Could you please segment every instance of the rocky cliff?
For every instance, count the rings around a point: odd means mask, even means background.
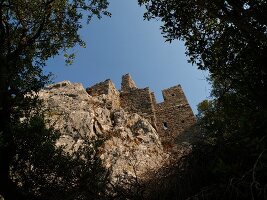
[[[104,142],[99,148],[99,153],[105,167],[111,170],[111,176],[113,181],[119,180],[122,176],[143,177],[148,170],[157,170],[168,158],[168,154],[164,153],[162,145],[158,135],[156,131],[153,127],[146,119],[135,113],[129,113],[120,108],[110,106],[109,100],[105,94],[94,97],[90,96],[85,90],[81,84],[77,83],[70,83],[69,80],[51,85],[40,91],[39,96],[43,101],[47,118],[49,118],[49,125],[52,126],[62,134],[57,145],[64,145],[65,150],[71,153],[79,148],[85,141],[89,140],[93,141],[104,137]]]

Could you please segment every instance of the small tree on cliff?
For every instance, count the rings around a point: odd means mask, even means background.
[[[16,155],[17,150],[22,148],[17,146],[15,131],[21,122],[20,118],[30,112],[38,103],[35,98],[27,98],[27,93],[36,92],[48,82],[49,76],[42,75],[42,68],[48,58],[52,57],[77,45],[84,46],[84,43],[79,36],[78,31],[82,27],[81,20],[86,16],[89,22],[92,16],[96,16],[99,18],[103,15],[110,15],[106,10],[109,3],[105,0],[17,0],[1,0],[0,3],[0,117],[1,121],[0,128],[0,193],[6,199],[21,199],[16,186],[10,176],[10,167]],[[71,62],[73,55],[66,55],[67,63]],[[24,141],[19,144],[23,145]]]

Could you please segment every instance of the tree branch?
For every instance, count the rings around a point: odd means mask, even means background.
[[[50,16],[51,14],[50,10],[51,8],[51,4],[56,0],[50,0],[45,3],[45,7],[44,16],[41,23],[40,23],[39,27],[36,31],[30,38],[25,40],[21,40],[21,41],[18,45],[17,49],[15,50],[10,54],[10,58],[16,58],[21,54],[23,50],[29,46],[31,46],[41,34],[45,26],[47,20]]]

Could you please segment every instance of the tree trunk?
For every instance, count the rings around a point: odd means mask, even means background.
[[[10,165],[15,154],[15,147],[11,130],[11,126],[10,122],[11,118],[11,107],[9,99],[8,86],[9,75],[8,74],[8,64],[6,59],[2,57],[0,60],[0,117],[1,121],[0,126],[0,193],[4,198],[6,200],[22,200],[23,198],[21,194],[18,189],[18,186],[14,183],[10,177],[9,168],[10,170]]]

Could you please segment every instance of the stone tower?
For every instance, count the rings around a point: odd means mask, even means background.
[[[126,74],[122,76],[121,89],[121,91],[129,91],[137,88],[135,83],[132,79],[130,75],[131,74]]]
[[[156,107],[156,114],[158,132],[163,141],[165,145],[171,145],[173,140],[177,140],[177,137],[185,134],[190,131],[193,125],[195,124],[196,120],[191,108],[188,102],[180,85],[178,85],[173,87],[166,89],[162,91],[164,102],[156,104],[155,109]]]
[[[136,113],[144,117],[148,120],[149,120],[152,125],[153,125],[155,129],[156,127],[155,108],[153,103],[151,93],[148,87],[141,89],[137,88],[137,87],[129,74],[125,74],[127,75],[122,76],[121,88],[120,95],[120,104],[123,109],[127,111],[132,113]]]

